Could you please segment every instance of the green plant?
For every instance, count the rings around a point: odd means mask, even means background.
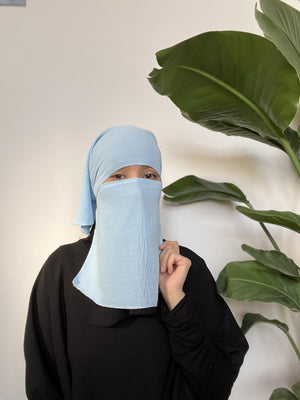
[[[168,96],[186,118],[211,130],[221,132],[227,135],[240,136],[253,139],[280,149],[288,155],[300,178],[300,126],[297,131],[289,127],[299,106],[300,84],[300,12],[279,0],[260,0],[261,13],[256,7],[256,18],[266,38],[249,33],[230,31],[206,32],[164,50],[159,51],[156,55],[160,69],[154,69],[149,76],[150,83],[159,94]],[[242,203],[235,209],[249,218],[258,221],[273,246],[274,250],[255,249],[244,243],[241,248],[254,259],[247,261],[237,261],[227,264],[221,272],[217,281],[218,290],[224,296],[242,301],[276,302],[296,312],[300,312],[300,282],[299,267],[286,255],[280,249],[265,224],[269,223],[278,225],[300,233],[300,215],[289,211],[255,210],[243,192],[236,186],[231,183],[220,183],[212,182],[192,176],[186,176],[164,188],[165,198],[169,202],[182,204],[209,199]],[[290,334],[287,325],[277,320],[270,320],[259,314],[248,314],[244,316],[242,327],[245,333],[255,324],[262,322],[275,325],[285,333],[300,362],[300,351]],[[300,399],[299,382],[292,387],[292,391],[281,388],[274,390],[270,399]]]

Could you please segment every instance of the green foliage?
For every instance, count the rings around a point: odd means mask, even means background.
[[[299,95],[299,83],[294,70],[272,43],[262,37],[253,34],[242,32],[226,31],[228,32],[206,32],[157,53],[157,60],[162,69],[154,69],[149,76],[150,83],[160,94],[168,96],[181,110],[184,116],[191,120],[209,128],[229,134],[247,136],[267,139],[272,139],[271,143],[280,146],[278,142],[282,130],[288,126],[296,112],[296,106]],[[272,103],[273,97],[278,97],[280,102]],[[227,63],[222,62],[225,58]]]
[[[283,388],[279,388],[274,390],[270,398],[270,400],[299,400],[300,398],[299,396],[297,396],[287,389]]]
[[[248,208],[239,206],[236,207],[237,211],[254,220],[261,222],[265,222],[278,225],[283,227],[288,228],[297,232],[300,233],[300,215],[292,212],[286,211],[278,211],[270,210],[266,211],[260,210],[252,210]]]
[[[299,400],[300,400],[300,381],[296,383],[292,386],[292,389],[295,394]]]
[[[163,189],[165,195],[164,199],[170,202],[178,204],[185,204],[197,201],[208,200],[235,201],[248,204],[247,198],[239,188],[231,183],[219,183],[213,182],[199,178],[193,175],[186,176],[176,181]]]
[[[283,253],[279,251],[275,250],[265,250],[255,249],[245,244],[243,244],[241,248],[256,260],[265,266],[269,268],[273,269],[282,274],[291,277],[299,277],[299,267],[295,264],[293,260],[289,258]]]
[[[300,177],[300,164],[298,159],[300,144],[300,139],[290,131],[286,134],[288,126],[296,113],[300,90],[298,77],[294,69],[270,41],[259,36],[243,32],[226,31],[224,32],[207,32],[194,37],[169,48],[159,51],[156,55],[161,69],[153,69],[149,76],[149,80],[154,89],[161,95],[167,95],[179,108],[184,116],[190,120],[212,130],[217,131],[230,135],[247,137],[284,150],[289,155]]]
[[[284,332],[291,344],[298,358],[300,358],[300,354],[298,349],[294,341],[290,335],[288,326],[286,324],[274,319],[271,320],[266,318],[260,314],[247,313],[244,317],[243,320],[241,329],[242,329],[245,334],[247,333],[252,326],[258,323],[265,323],[270,324],[277,327],[282,331]],[[298,383],[294,385],[292,389],[297,395],[297,391],[299,395],[300,383],[299,381]]]
[[[283,331],[285,333],[289,331],[289,329],[287,325],[275,319],[270,320],[266,318],[260,314],[247,313],[244,317],[243,320],[242,325],[241,327],[245,335],[247,333],[252,326],[258,323],[266,323],[271,324],[277,327]]]
[[[228,263],[221,272],[217,280],[218,292],[226,297],[241,301],[275,302],[287,307],[291,310],[296,312],[300,312],[300,283],[299,279],[286,276],[266,267],[262,264],[254,260],[248,261],[237,261]]]
[[[297,158],[298,159],[300,159],[300,125],[299,128],[299,133],[289,127],[284,131],[285,135],[289,142],[291,147]]]
[[[249,138],[282,150],[288,155],[300,178],[300,125],[297,131],[289,126],[295,115],[299,104],[300,88],[300,12],[279,0],[260,0],[261,12],[256,7],[255,16],[266,38],[249,33],[229,31],[207,32],[196,36],[156,53],[159,69],[155,67],[149,75],[149,80],[152,86],[159,94],[167,96],[180,110],[183,116],[191,121],[214,131],[218,131],[228,135]],[[300,285],[299,268],[291,258],[281,252],[278,245],[264,224],[269,223],[300,233],[300,215],[290,211],[262,210],[255,210],[241,189],[231,183],[225,182],[221,183],[208,181],[192,175],[181,178],[164,189],[164,199],[173,204],[185,204],[198,201],[211,200],[235,202],[244,204],[236,207],[237,211],[259,223],[269,239],[275,250],[262,250],[243,244],[241,248],[255,260],[229,262],[221,272],[217,280],[218,291],[224,296],[240,301],[276,302],[295,312],[300,312]],[[300,351],[291,336],[287,325],[275,319],[270,320],[259,314],[247,313],[244,318],[242,327],[245,333],[256,323],[267,323],[275,326],[282,330],[288,338],[299,360]],[[300,381],[292,387],[292,391],[281,387],[273,391],[270,400],[300,400]]]
[[[264,33],[265,37],[275,44],[288,61],[295,69],[300,77],[300,13],[292,7],[279,0],[260,0],[260,5],[263,13],[259,12],[256,7],[255,15],[260,27]]]

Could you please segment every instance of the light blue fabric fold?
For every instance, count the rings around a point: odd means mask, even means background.
[[[74,223],[81,225],[82,230],[87,232],[96,219],[95,231],[90,251],[81,269],[73,281],[73,285],[97,304],[107,307],[115,308],[134,309],[152,307],[157,306],[159,274],[159,246],[162,242],[160,225],[159,206],[161,191],[161,182],[142,178],[125,179],[117,181],[102,183],[114,172],[123,167],[133,165],[146,165],[152,167],[161,175],[161,155],[154,135],[149,131],[130,126],[111,127],[105,131],[95,140],[90,149],[86,162],[79,209]]]
[[[109,177],[115,171],[125,166],[134,165],[146,165],[154,168],[161,175],[161,155],[154,134],[150,131],[133,126],[119,126],[111,127],[103,131],[95,140],[90,147],[85,165],[79,205],[76,217],[72,224],[80,225],[82,232],[89,234],[90,227],[95,223],[96,199],[93,189],[94,186],[101,183]]]

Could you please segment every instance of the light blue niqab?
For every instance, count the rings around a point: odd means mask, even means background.
[[[89,253],[81,269],[73,281],[74,286],[99,305],[112,308],[135,309],[152,307],[157,306],[159,274],[159,246],[161,242],[161,234],[159,212],[159,204],[161,192],[161,182],[140,178],[126,179],[103,183],[114,172],[123,167],[133,165],[146,165],[152,167],[161,175],[161,155],[154,135],[149,131],[131,126],[120,126],[107,129],[96,139],[90,148],[86,163],[79,208],[74,224],[81,225],[83,232],[87,233],[96,220],[95,232]]]

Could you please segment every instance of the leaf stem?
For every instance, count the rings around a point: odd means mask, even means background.
[[[294,350],[300,362],[300,351],[295,342],[289,333],[290,332],[284,331]]]
[[[273,246],[275,250],[276,250],[280,252],[280,249],[275,240],[267,228],[264,223],[260,222],[259,223],[268,238]],[[250,202],[248,201],[247,200],[247,204],[250,209],[254,210],[254,208]]]
[[[291,161],[294,166],[299,177],[300,177],[300,162],[292,149],[287,139],[283,137],[280,137],[279,139],[281,143],[289,157]]]
[[[280,253],[280,249],[273,237],[269,231],[264,224],[265,223],[260,222],[259,223],[264,231],[268,238],[272,244],[275,250],[279,251]]]

